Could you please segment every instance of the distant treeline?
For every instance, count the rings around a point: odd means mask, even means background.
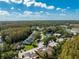
[[[22,24],[68,24],[66,23],[75,24],[79,24],[79,20],[34,20],[32,21],[0,21],[0,24],[19,24],[17,23]]]
[[[13,28],[17,27],[15,28],[20,27],[26,27],[39,26],[45,26],[43,27],[47,26],[46,27],[48,26],[57,25],[61,25],[65,24],[63,25],[75,24],[79,24],[79,20],[34,20],[32,21],[0,21],[0,30],[6,29],[9,28]]]

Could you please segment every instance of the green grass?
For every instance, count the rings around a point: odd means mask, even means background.
[[[34,46],[32,45],[25,45],[24,51],[25,50],[30,50],[34,48]]]

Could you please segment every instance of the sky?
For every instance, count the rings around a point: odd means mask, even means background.
[[[0,21],[11,21],[26,20],[79,20],[79,0],[0,0]]]

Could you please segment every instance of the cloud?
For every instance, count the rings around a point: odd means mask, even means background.
[[[56,7],[52,6],[47,6],[47,9],[54,9]]]
[[[21,15],[25,16],[29,16],[38,15],[43,15],[44,13],[44,11],[34,12],[30,11],[26,11]]]
[[[52,15],[48,12],[46,12],[44,13],[48,16]]]
[[[22,3],[23,0],[10,0],[11,2],[16,3]]]
[[[44,13],[44,11],[41,11],[33,13],[35,15],[43,15]]]
[[[9,0],[0,0],[1,1],[9,2]]]
[[[56,7],[52,6],[48,6],[44,3],[40,2],[36,2],[35,1],[34,6],[36,6],[47,9],[54,9]]]
[[[56,7],[52,6],[47,6],[47,4],[46,3],[38,2],[34,1],[36,0],[24,0],[24,4],[28,7],[30,7],[32,5],[36,6],[34,7],[39,7],[47,9],[54,9]]]
[[[63,8],[56,8],[57,11],[61,10]]]
[[[22,0],[0,0],[1,1],[7,2],[8,3],[12,2],[13,3],[22,3],[24,1]]]
[[[34,6],[43,7],[41,8],[45,7],[46,9],[46,4],[41,2],[36,2],[35,1]]]
[[[26,16],[31,15],[33,13],[30,11],[24,11],[23,15]]]
[[[40,11],[41,14],[45,12],[44,11]]]
[[[0,16],[6,16],[10,15],[8,11],[4,11],[0,10]]]
[[[11,7],[11,10],[15,9],[13,8],[15,7]]]
[[[66,16],[66,14],[64,13],[62,13],[58,15],[62,16]]]
[[[0,0],[0,1],[4,1],[9,3],[13,2],[11,3],[19,3],[17,4],[22,3],[28,7],[32,6],[33,4],[35,7],[39,7],[47,9],[54,9],[56,7],[52,6],[49,6],[45,3],[40,2],[36,2],[36,0]]]
[[[23,4],[24,4],[28,7],[35,3],[35,0],[24,0]]]

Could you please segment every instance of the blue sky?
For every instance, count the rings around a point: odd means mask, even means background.
[[[0,21],[5,21],[6,20],[8,21],[11,20],[9,21],[13,20],[11,21],[15,20],[13,21],[22,20],[79,20],[79,0],[0,0]]]

